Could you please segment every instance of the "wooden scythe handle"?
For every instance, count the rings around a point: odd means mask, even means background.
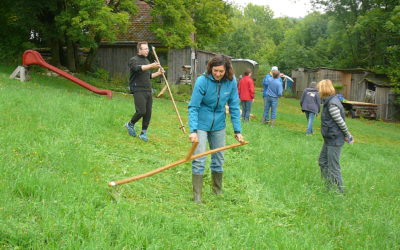
[[[176,166],[186,162],[192,160],[211,154],[229,149],[240,146],[248,144],[248,142],[242,142],[222,147],[204,152],[196,155],[192,155],[196,148],[198,144],[198,142],[194,142],[189,152],[188,156],[184,159],[177,161],[174,162],[159,168],[140,175],[125,179],[116,181],[112,181],[107,185],[111,187],[127,183],[148,177],[158,173]]]
[[[156,97],[158,98],[162,96],[165,92],[167,90],[167,86],[165,84],[164,86],[157,96]]]
[[[185,135],[186,132],[185,128],[184,126],[180,115],[178,110],[173,96],[167,79],[164,72],[163,74],[162,72],[163,77],[165,81],[165,84],[168,90],[174,107],[180,123],[180,128]],[[157,62],[161,65],[158,57],[156,53],[155,48],[156,47],[152,46],[152,50]]]
[[[194,141],[190,150],[186,158],[184,159],[189,160],[190,160],[193,154],[199,143],[197,140],[195,141]]]

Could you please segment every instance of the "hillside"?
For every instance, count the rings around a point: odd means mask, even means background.
[[[375,121],[348,119],[348,125],[356,140],[355,145],[344,145],[342,153],[342,170],[346,192],[344,196],[327,192],[320,177],[317,161],[322,142],[319,132],[319,118],[314,125],[318,134],[310,137],[304,136],[306,122],[296,99],[280,99],[277,126],[272,129],[261,124],[262,100],[259,92],[252,112],[258,118],[243,125],[243,134],[250,144],[226,152],[224,195],[217,197],[211,193],[209,171],[206,178],[202,205],[191,203],[191,165],[187,163],[148,178],[113,188],[106,186],[109,181],[125,178],[146,172],[183,158],[191,147],[188,138],[179,130],[172,104],[166,99],[155,99],[153,116],[148,133],[151,140],[147,143],[128,136],[123,124],[130,118],[134,111],[132,96],[115,93],[112,100],[94,94],[61,78],[33,74],[31,81],[22,83],[8,78],[12,68],[0,66],[0,248],[69,249],[149,248],[153,249],[170,248],[179,249],[202,248],[226,249],[307,248],[329,249],[348,248],[394,249],[400,247],[399,167],[400,155],[400,125]],[[187,103],[182,102],[177,105],[187,125]],[[235,143],[229,122],[227,144]]]

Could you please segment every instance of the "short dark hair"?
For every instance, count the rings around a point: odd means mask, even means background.
[[[142,42],[138,42],[137,45],[137,50],[139,53],[140,48],[141,50],[141,45],[145,44],[148,45],[148,42],[146,41],[140,41]]]
[[[310,85],[311,88],[316,88],[317,83],[314,81],[312,81]]]
[[[234,76],[232,65],[230,60],[227,56],[223,55],[216,55],[208,61],[207,68],[207,74],[212,74],[212,68],[216,66],[220,66],[224,65],[225,69],[225,74],[223,78],[224,79],[233,80],[233,76]]]
[[[252,73],[251,69],[247,68],[244,72],[243,74],[246,76],[250,75],[250,73]]]

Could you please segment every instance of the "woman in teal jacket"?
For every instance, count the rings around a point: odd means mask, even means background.
[[[234,78],[232,66],[230,61],[226,56],[218,55],[208,61],[207,72],[197,78],[189,105],[189,119],[190,133],[189,137],[192,142],[197,141],[199,142],[194,154],[198,154],[206,151],[206,146],[207,140],[211,149],[213,149],[225,146],[225,136],[226,118],[225,105],[228,104],[232,123],[236,139],[241,142],[243,138],[241,134],[240,117],[240,100],[238,94],[236,79]],[[203,178],[206,156],[192,161],[192,175],[194,202],[201,202],[201,197],[203,182]],[[212,172],[213,192],[217,194],[222,193],[222,178],[224,157],[223,152],[212,154],[210,167]]]

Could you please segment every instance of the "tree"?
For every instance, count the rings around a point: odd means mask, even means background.
[[[400,5],[397,5],[386,22],[384,27],[388,32],[392,41],[386,49],[388,57],[388,66],[386,72],[390,78],[392,83],[394,84],[394,89],[395,93],[400,94],[400,45],[398,41],[400,41],[400,36],[399,32],[400,28]],[[400,96],[397,99],[397,103],[400,103]]]
[[[399,18],[400,6],[398,1],[388,0],[377,1],[373,0],[314,0],[314,5],[324,7],[329,15],[334,18],[335,26],[335,32],[330,31],[330,46],[339,48],[340,54],[335,59],[334,63],[336,66],[353,67],[363,67],[379,73],[386,73],[396,85],[395,91],[399,92],[399,83],[400,79],[399,66],[400,55],[399,50],[399,38],[400,22]]]
[[[228,4],[221,0],[177,0],[173,1],[165,0],[154,0],[148,2],[153,5],[152,14],[154,21],[152,27],[153,31],[167,47],[180,48],[187,46],[201,47],[217,39],[219,35],[224,33],[228,30],[230,25],[229,18],[230,8]]]
[[[41,45],[45,45],[47,40],[49,44],[54,44],[54,39],[58,39],[56,30],[54,27],[54,18],[57,13],[58,5],[59,1],[50,1],[40,0],[36,1],[18,0],[4,0],[0,9],[0,26],[1,24],[0,35],[4,38],[0,40],[2,56],[11,57],[20,56],[25,49],[34,47],[34,44]],[[53,62],[59,66],[58,53],[53,58]]]
[[[5,6],[1,9],[4,13],[0,19],[2,30],[14,30],[4,36],[12,40],[23,40],[31,43],[29,47],[32,48],[32,44],[42,47],[47,46],[51,48],[52,54],[51,63],[59,67],[63,62],[63,47],[67,46],[67,66],[74,71],[80,66],[78,52],[78,47],[85,47],[90,49],[88,56],[84,64],[87,71],[90,68],[95,52],[101,40],[104,39],[111,41],[115,40],[117,34],[127,31],[129,16],[134,14],[136,9],[132,0],[109,0],[105,1],[95,0],[39,0],[35,1],[23,0],[4,0]],[[17,46],[15,53],[21,54],[28,46]],[[7,50],[3,46],[2,50]]]
[[[67,51],[68,67],[73,71],[80,66],[78,51],[79,47],[89,48],[88,55],[83,65],[83,70],[86,71],[90,70],[94,58],[99,44],[103,40],[111,42],[115,40],[118,34],[126,32],[129,24],[129,15],[134,15],[136,12],[136,7],[131,0],[111,0],[107,1],[89,0],[69,0],[65,4],[61,13],[56,18],[56,26],[65,39],[64,40],[67,46]]]
[[[265,48],[265,43],[275,46],[274,39],[276,34],[283,31],[278,31],[276,28],[277,24],[273,18],[273,11],[268,7],[249,4],[242,10],[234,7],[232,11],[233,14],[231,20],[232,25],[230,30],[224,34],[220,36],[219,40],[212,44],[208,44],[206,48],[230,55],[239,58],[251,58],[257,60],[261,57],[265,57],[260,52],[260,48]]]

